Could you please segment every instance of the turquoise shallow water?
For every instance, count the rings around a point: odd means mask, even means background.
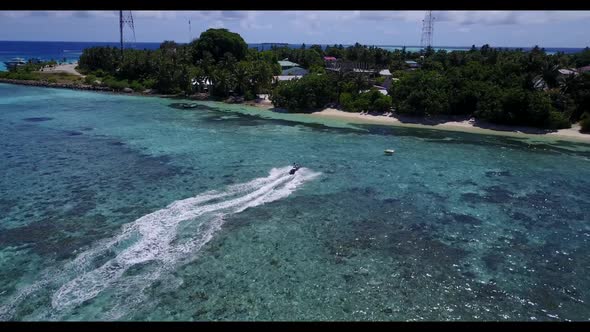
[[[338,122],[300,123],[301,116],[269,113],[268,119],[257,116],[258,112],[241,106],[207,103],[195,110],[174,109],[175,100],[125,96],[0,84],[0,261],[0,320],[590,320],[590,246],[590,145],[574,143],[379,126],[353,126]],[[305,165],[294,177],[286,174],[293,161]],[[394,156],[383,156],[385,148],[397,149]]]

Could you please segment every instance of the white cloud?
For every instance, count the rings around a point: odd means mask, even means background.
[[[360,11],[285,11],[281,12],[268,13],[269,15],[282,16],[284,22],[288,23],[299,32],[309,35],[320,35],[328,31],[343,30],[348,22],[359,19],[360,15]]]
[[[265,23],[264,17],[260,17],[260,12],[250,11],[240,22],[240,27],[243,29],[250,30],[271,29],[273,25],[269,23]]]
[[[400,21],[415,21],[419,22],[419,20],[423,19],[425,12],[423,11],[362,11],[358,14],[360,18],[365,20],[380,21],[393,21],[391,22]]]
[[[116,11],[0,11],[0,17],[11,18],[38,17],[70,18],[73,17],[80,18],[99,17],[116,17],[119,13]]]
[[[177,19],[179,15],[177,15],[183,12],[171,11],[132,11],[132,16],[133,14],[134,19],[151,19],[164,20]]]
[[[533,24],[545,24],[545,23],[577,20],[590,18],[590,12],[586,11],[436,11],[432,13],[435,18],[435,22],[441,22],[454,23],[462,25],[511,25],[516,24],[520,25]]]
[[[224,28],[224,22],[221,21],[221,20],[217,20],[215,21],[211,24],[210,25],[211,28],[217,28],[215,29]]]
[[[84,18],[96,17],[103,18],[114,18],[118,17],[118,12],[116,11],[77,11],[73,12],[61,12],[64,13],[72,13],[72,16]]]
[[[229,22],[234,21],[242,23],[246,26],[255,26],[253,18],[258,17],[260,22],[265,17],[281,15],[289,20],[303,20],[303,24],[311,23],[318,28],[318,21],[329,24],[354,20],[377,21],[389,21],[420,22],[423,18],[426,11],[263,11],[259,12],[251,11],[133,11],[134,18],[141,19],[149,19],[168,20],[182,18],[195,18],[216,21]],[[537,24],[585,19],[590,19],[590,11],[434,11],[435,22],[445,22],[466,25],[480,24],[487,25],[520,24]],[[25,17],[86,18],[116,18],[119,11],[0,11],[0,17],[17,19]]]

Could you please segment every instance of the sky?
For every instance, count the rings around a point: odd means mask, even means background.
[[[357,42],[367,45],[402,45],[411,46],[420,45],[422,22],[426,11],[132,11],[137,42],[160,42],[164,40],[173,40],[177,42],[187,42],[209,28],[225,28],[238,33],[249,43],[272,42],[318,44],[353,44]],[[590,47],[590,11],[433,11],[434,20],[433,46],[480,46],[487,43],[494,47],[528,47],[536,45],[543,47]],[[0,40],[41,41],[119,41],[118,11],[0,11]],[[189,19],[191,23],[191,30],[189,34]]]

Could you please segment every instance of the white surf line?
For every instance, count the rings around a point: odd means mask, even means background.
[[[112,240],[104,244],[79,255],[71,264],[81,266],[91,263],[97,252],[103,252],[139,233],[139,238],[130,246],[124,249],[101,266],[81,274],[61,286],[52,296],[52,305],[55,310],[60,311],[77,306],[84,302],[93,298],[116,283],[117,288],[130,288],[121,277],[133,265],[154,261],[163,263],[154,271],[147,274],[143,286],[133,285],[134,291],[142,291],[160,276],[163,270],[173,269],[182,259],[191,257],[210,241],[223,224],[225,216],[241,212],[248,208],[274,201],[288,196],[302,184],[320,175],[302,167],[295,175],[288,175],[289,167],[273,169],[267,178],[260,178],[244,184],[229,187],[228,191],[220,193],[208,193],[172,203],[166,208],[144,216],[125,226],[121,233]],[[171,243],[177,238],[177,229],[180,223],[186,221],[200,221],[198,231],[188,241],[178,244]],[[218,203],[205,204],[211,200],[230,197]],[[139,278],[128,278],[133,280],[137,282]],[[90,268],[86,266],[81,269],[86,270]]]

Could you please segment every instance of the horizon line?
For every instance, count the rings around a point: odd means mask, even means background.
[[[248,44],[279,44],[300,45],[305,44],[306,46],[319,45],[326,45],[331,46],[336,45],[351,46],[357,43],[363,46],[377,46],[382,47],[386,46],[403,47],[422,47],[419,45],[406,45],[384,44],[364,44],[359,42],[351,43],[309,43],[303,42],[299,43],[279,42],[245,42]],[[78,41],[42,40],[0,40],[0,42],[37,42],[60,43],[120,43],[120,41]],[[536,46],[543,48],[561,48],[582,49],[590,47],[589,45],[583,46],[543,46],[539,45],[529,46],[494,46],[484,42],[480,47],[487,44],[494,48],[532,48]],[[434,48],[442,48],[447,47],[460,48],[470,48],[475,45],[477,48],[478,44],[473,44],[471,45],[443,45],[431,46]],[[134,43],[156,44],[160,44],[167,40],[161,41],[137,41]],[[171,40],[179,44],[189,44],[190,42],[179,42]]]

